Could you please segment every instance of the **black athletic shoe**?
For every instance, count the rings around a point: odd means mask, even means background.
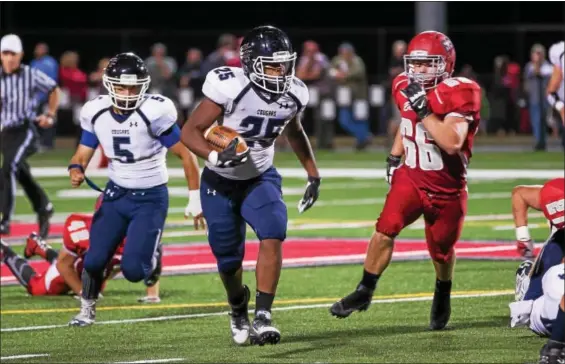
[[[339,318],[345,318],[349,316],[352,312],[357,311],[366,311],[369,307],[372,301],[373,291],[366,287],[360,284],[355,291],[332,305],[330,309],[331,314]]]

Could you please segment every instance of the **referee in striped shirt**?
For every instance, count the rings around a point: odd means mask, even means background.
[[[1,62],[0,75],[0,136],[2,160],[0,180],[1,215],[0,224],[0,235],[6,235],[10,233],[10,221],[14,210],[16,187],[16,180],[19,182],[29,199],[38,217],[39,233],[43,238],[47,237],[49,229],[49,221],[53,213],[53,207],[45,192],[37,183],[32,176],[26,159],[36,152],[37,125],[44,128],[53,124],[53,118],[56,114],[59,102],[59,89],[56,82],[42,72],[21,63],[23,52],[21,40],[17,35],[7,34],[0,41]],[[38,94],[41,92],[49,94],[48,103],[48,112],[44,115],[37,115],[38,104]]]

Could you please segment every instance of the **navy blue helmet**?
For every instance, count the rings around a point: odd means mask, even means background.
[[[124,110],[135,110],[141,103],[150,83],[150,77],[146,66],[141,58],[131,52],[129,53],[121,53],[110,59],[109,63],[105,70],[103,77],[103,85],[107,90],[114,106],[119,109]]]
[[[295,64],[297,55],[293,50],[291,43],[287,35],[281,30],[272,26],[260,26],[251,30],[243,39],[240,50],[240,56],[243,70],[254,86],[271,94],[277,95],[281,95],[287,92],[289,88],[295,73]]]

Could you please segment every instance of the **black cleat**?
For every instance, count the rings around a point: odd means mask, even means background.
[[[230,305],[232,310],[230,313],[230,329],[232,334],[232,338],[235,344],[240,345],[244,345],[247,341],[249,337],[250,333],[250,325],[248,313],[248,304],[250,297],[250,292],[248,287],[244,284],[245,296],[243,302],[236,306]]]
[[[372,301],[373,291],[366,287],[360,284],[354,292],[337,302],[332,305],[330,309],[330,313],[334,316],[340,318],[345,318],[349,316],[352,312],[357,311],[366,311],[369,307]]]
[[[250,338],[250,343],[253,345],[257,345],[262,346],[265,344],[276,344],[280,341],[281,337],[280,331],[272,325],[271,317],[271,313],[267,311],[258,311],[254,320],[251,327]]]
[[[560,342],[552,340],[548,340],[548,342],[544,345],[540,351],[540,356],[538,364],[565,364],[565,343]]]
[[[46,208],[38,213],[39,236],[43,239],[47,239],[49,233],[50,225],[50,220],[54,213],[54,209],[51,203],[49,203]]]
[[[446,293],[442,293],[436,290],[434,293],[434,296],[431,310],[430,325],[430,330],[440,330],[444,329],[448,322],[450,318],[451,311],[450,298],[450,292]]]

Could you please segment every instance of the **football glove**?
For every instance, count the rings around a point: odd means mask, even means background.
[[[527,239],[529,240],[518,240],[516,244],[518,253],[523,257],[526,258],[533,258],[535,257],[534,252],[534,248],[533,243],[531,239]]]
[[[244,152],[237,154],[237,147],[239,143],[239,139],[233,139],[225,149],[217,154],[217,158],[214,164],[218,167],[223,168],[235,167],[236,166],[244,163],[247,161],[250,151],[249,147]]]
[[[307,210],[314,205],[319,196],[319,187],[321,182],[321,178],[313,177],[308,177],[308,181],[304,195],[298,204],[298,210],[300,214]]]
[[[401,157],[399,156],[395,156],[391,154],[387,157],[386,162],[387,163],[386,170],[386,176],[385,178],[389,185],[391,184],[392,178],[395,171],[400,165],[401,163]]]
[[[201,226],[204,230],[205,226],[204,217],[203,218],[200,196],[200,190],[190,190],[189,193],[189,201],[185,209],[184,214],[185,220],[192,216],[194,221],[194,227],[197,231]]]
[[[426,92],[420,84],[416,82],[412,82],[405,89],[401,90],[408,100],[412,109],[417,115],[421,121],[432,113],[429,107],[428,100],[426,94]]]

